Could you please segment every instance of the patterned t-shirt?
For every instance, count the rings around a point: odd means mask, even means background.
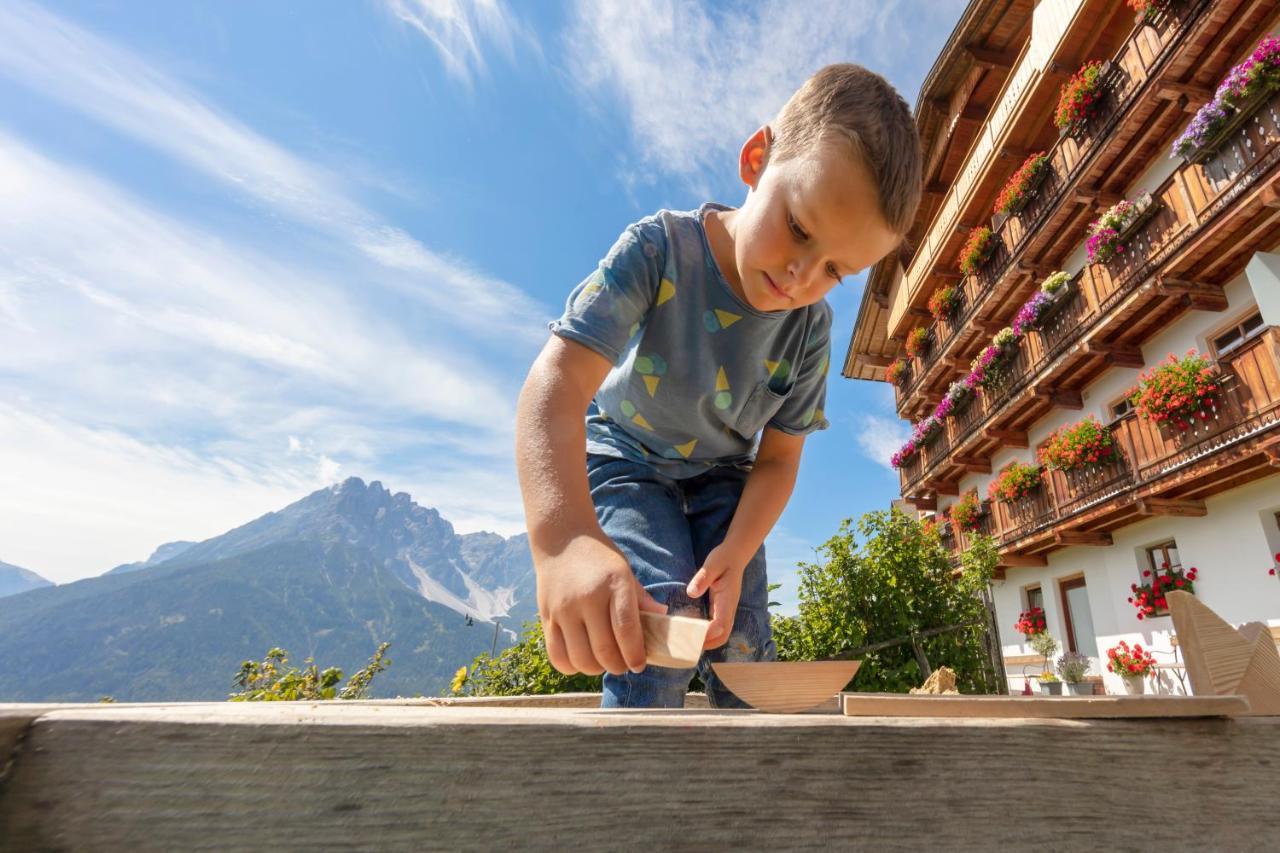
[[[704,218],[709,210],[729,210],[722,205],[706,204],[694,212],[661,211],[628,227],[595,271],[571,292],[563,315],[549,325],[552,331],[598,352],[614,365],[596,394],[587,415],[587,451],[646,462],[672,478],[692,477],[715,465],[751,466],[759,434],[765,425],[796,436],[828,427],[823,412],[830,355],[831,307],[824,301],[790,311],[760,312],[736,296],[716,265],[705,233]]]

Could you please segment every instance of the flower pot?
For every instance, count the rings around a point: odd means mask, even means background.
[[[1138,676],[1136,677],[1123,677],[1123,682],[1126,695],[1143,695],[1145,692],[1145,677]]]
[[[1041,680],[1040,685],[1042,694],[1047,695],[1059,696],[1063,695],[1063,682],[1059,681],[1048,682]]]
[[[1066,688],[1069,695],[1087,696],[1093,694],[1093,682],[1081,681],[1083,682],[1066,682]]]
[[[1213,157],[1231,136],[1244,124],[1276,93],[1273,89],[1263,89],[1234,109],[1233,115],[1224,122],[1202,146],[1183,158],[1190,164],[1203,164]]]

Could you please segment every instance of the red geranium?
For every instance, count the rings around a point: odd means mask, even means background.
[[[1155,657],[1143,649],[1141,645],[1136,643],[1131,648],[1126,641],[1122,641],[1116,646],[1107,651],[1108,661],[1108,669],[1112,672],[1127,678],[1138,677],[1144,677],[1151,672],[1156,663]]]
[[[1041,464],[1051,469],[1066,472],[1107,462],[1114,453],[1114,442],[1110,430],[1099,422],[1095,416],[1091,416],[1073,425],[1066,425],[1051,433],[1039,450],[1039,459]]]
[[[949,515],[953,525],[956,529],[972,532],[977,530],[981,508],[976,492],[971,491],[964,494],[950,507]]]
[[[1021,612],[1014,628],[1028,638],[1036,634],[1044,632],[1046,628],[1045,614],[1042,608],[1032,607],[1031,609]]]
[[[1012,502],[1029,496],[1042,481],[1042,473],[1039,467],[1014,462],[1002,471],[1000,475],[989,484],[989,498]]]
[[[1194,583],[1198,576],[1198,569],[1194,567],[1184,570],[1180,568],[1173,568],[1166,562],[1155,572],[1144,570],[1143,577],[1152,577],[1152,581],[1143,585],[1131,584],[1132,595],[1127,600],[1139,610],[1138,619],[1159,615],[1159,611],[1167,611],[1166,592],[1180,590],[1194,594]]]
[[[1002,189],[996,201],[993,212],[997,214],[1002,213],[1011,213],[1022,208],[1030,196],[1030,189],[1048,166],[1048,155],[1042,151],[1029,156],[1013,174]]]
[[[1095,115],[1102,99],[1101,80],[1102,61],[1093,61],[1084,65],[1061,89],[1059,101],[1055,112],[1054,125],[1061,129],[1071,128],[1076,130]]]
[[[959,265],[960,271],[966,275],[975,273],[989,253],[994,239],[994,235],[990,228],[983,226],[971,230],[965,245],[961,251]]]
[[[1216,409],[1216,397],[1219,390],[1218,382],[1208,357],[1191,349],[1181,360],[1170,353],[1166,362],[1141,375],[1138,386],[1129,398],[1138,414],[1151,422],[1158,423],[1168,421],[1182,430],[1190,429],[1192,417],[1207,421]]]
[[[929,340],[929,330],[924,327],[917,327],[908,332],[904,348],[907,355],[913,358],[919,356],[926,350]]]

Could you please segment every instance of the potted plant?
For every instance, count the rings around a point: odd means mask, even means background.
[[[1055,654],[1059,646],[1056,640],[1046,632],[1040,632],[1028,638],[1029,643],[1035,652],[1043,657],[1044,661],[1042,672],[1039,678],[1042,692],[1048,695],[1062,695],[1062,683],[1049,668],[1049,658]]]
[[[1126,641],[1121,641],[1118,645],[1108,650],[1108,670],[1122,677],[1127,695],[1139,695],[1145,692],[1145,677],[1152,672],[1156,662],[1154,656],[1144,650],[1141,645],[1136,643],[1131,648]]]
[[[993,500],[998,499],[1012,504],[1029,496],[1042,483],[1042,473],[1040,467],[1014,462],[1007,467],[989,484],[989,498]]]
[[[910,440],[891,456],[890,463],[893,468],[900,469],[907,465],[910,459],[914,457],[918,449],[914,442]]]
[[[907,335],[904,347],[905,351],[908,356],[913,358],[922,356],[927,351],[930,341],[929,329],[925,327],[916,327],[910,331]]]
[[[1137,13],[1135,21],[1155,22],[1162,13],[1181,2],[1181,0],[1127,0],[1127,5]]]
[[[1269,575],[1274,577],[1278,575],[1277,569],[1280,568],[1280,553],[1274,554],[1274,558],[1276,565],[1269,569]]]
[[[909,363],[906,359],[899,357],[894,360],[889,366],[886,371],[886,379],[892,384],[897,385],[901,384],[908,374]]]
[[[1046,629],[1045,615],[1043,609],[1039,607],[1034,607],[1020,613],[1014,628],[1028,640],[1036,634],[1043,633]]]
[[[1057,671],[1066,685],[1068,693],[1074,695],[1092,695],[1092,684],[1084,681],[1091,664],[1090,657],[1077,652],[1067,651],[1057,661]]]
[[[1032,197],[1049,172],[1049,158],[1045,152],[1038,152],[1029,156],[1009,178],[998,196],[992,212],[997,215],[1015,215],[1021,211]]]
[[[935,290],[929,299],[928,306],[933,317],[938,321],[950,320],[960,306],[963,293],[962,289],[956,284],[949,284]]]
[[[1253,115],[1280,86],[1280,39],[1269,35],[1261,40],[1249,58],[1232,68],[1222,80],[1212,99],[1198,110],[1186,129],[1174,142],[1171,154],[1174,158],[1183,158],[1193,164],[1204,163],[1217,151],[1231,134]]]
[[[1141,585],[1131,584],[1132,595],[1127,600],[1138,609],[1137,619],[1142,620],[1149,617],[1167,615],[1167,606],[1166,593],[1173,590],[1179,590],[1194,594],[1194,583],[1198,576],[1198,570],[1195,566],[1185,570],[1180,567],[1174,568],[1167,562],[1163,562],[1160,569],[1153,573],[1150,569],[1143,571],[1144,578],[1149,577],[1150,581]]]
[[[1156,425],[1166,437],[1175,436],[1190,429],[1195,420],[1207,421],[1215,414],[1219,383],[1207,357],[1191,348],[1182,359],[1170,354],[1165,362],[1140,375],[1138,385],[1129,398],[1139,416]]]
[[[990,256],[996,245],[995,235],[989,227],[981,226],[971,230],[960,255],[959,268],[964,275],[974,275],[980,267]]]
[[[961,496],[949,509],[949,517],[954,527],[959,530],[967,532],[975,532],[978,528],[978,523],[981,513],[981,508],[976,491],[970,491]]]
[[[1060,88],[1060,94],[1054,117],[1054,123],[1059,129],[1061,135],[1075,135],[1084,130],[1090,120],[1100,112],[1104,99],[1102,84],[1105,67],[1103,61],[1094,61],[1085,64]]]
[[[1086,247],[1090,262],[1104,264],[1126,251],[1127,244],[1139,228],[1159,208],[1149,193],[1145,193],[1134,200],[1122,200],[1108,209],[1089,226]]]
[[[1115,444],[1110,429],[1099,422],[1093,415],[1073,425],[1066,425],[1051,433],[1039,450],[1038,457],[1041,464],[1050,469],[1067,473],[1085,468],[1102,465],[1111,460],[1115,452]]]

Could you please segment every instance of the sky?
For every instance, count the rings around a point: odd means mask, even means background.
[[[146,557],[163,541],[207,539],[351,475],[377,481],[439,511],[460,532],[520,533],[523,519],[513,460],[515,400],[550,321],[627,225],[659,209],[689,210],[710,199],[739,206],[747,192],[735,173],[738,148],[815,69],[834,61],[856,61],[881,73],[914,105],[921,83],[963,9],[961,0],[772,0],[700,3],[671,0],[362,0],[343,3],[101,0],[34,3],[0,3],[0,346],[0,558],[62,584]],[[849,517],[890,504],[899,483],[886,460],[907,435],[886,385],[846,380],[832,369],[826,411],[832,428],[809,437],[794,496],[766,544],[784,611],[796,603],[796,568]],[[834,290],[833,366],[842,365],[865,280],[861,273]]]

